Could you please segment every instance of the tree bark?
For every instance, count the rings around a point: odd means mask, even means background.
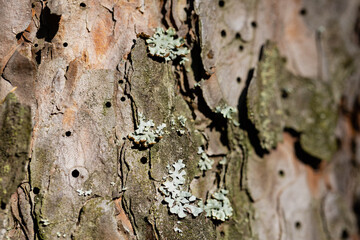
[[[359,68],[360,20],[360,2],[356,0],[341,1],[279,0],[221,0],[217,1],[197,0],[122,0],[116,1],[21,0],[1,2],[0,15],[0,74],[0,172],[1,226],[0,235],[2,239],[303,239],[359,239],[360,195],[359,181],[360,147],[360,72]],[[191,206],[209,203],[220,190],[227,189],[232,211],[225,221],[215,220],[215,214],[204,211],[198,216],[185,204],[186,218],[174,213],[162,189],[170,177],[180,159],[186,165],[177,174],[185,179],[178,187],[196,197]],[[188,61],[181,65],[178,59],[169,62],[151,53],[149,39],[158,27],[176,30],[178,40],[184,38]],[[155,141],[148,145],[132,136],[150,119],[157,126],[166,123],[164,134],[156,133]],[[212,169],[199,170],[199,162],[205,159],[211,163]]]

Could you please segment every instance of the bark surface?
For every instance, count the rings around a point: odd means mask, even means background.
[[[307,0],[222,0],[218,1],[198,0],[103,0],[53,0],[41,1],[26,0],[10,1],[2,0],[0,11],[0,182],[0,239],[9,239],[282,239],[359,239],[360,195],[359,181],[360,145],[360,2],[356,0],[311,1]],[[207,217],[205,212],[194,218],[186,208],[187,216],[183,219],[171,213],[160,189],[169,173],[169,167],[181,158],[185,165],[185,183],[181,187],[196,197],[195,203],[204,202],[221,189],[226,189],[234,213],[224,223]],[[156,27],[175,28],[178,37],[183,37],[190,52],[184,65],[150,55],[146,39],[154,34]],[[151,147],[140,147],[129,137],[141,124],[141,114],[157,126],[166,123],[165,131]],[[199,147],[204,149],[208,158],[213,161],[212,169],[205,171],[199,169]],[[217,108],[232,107],[238,111],[230,116],[219,113]],[[178,117],[188,119],[182,124]]]

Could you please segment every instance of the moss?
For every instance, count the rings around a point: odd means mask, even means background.
[[[310,154],[321,159],[330,159],[336,148],[334,133],[337,119],[337,103],[330,83],[325,82],[318,79],[312,79],[296,76],[286,70],[285,65],[285,60],[280,56],[275,44],[268,42],[264,48],[262,59],[258,65],[256,76],[252,81],[250,85],[247,99],[248,101],[249,117],[259,132],[258,136],[262,148],[269,150],[276,147],[278,142],[282,140],[282,133],[285,128],[291,128],[301,133],[300,144]]]
[[[213,227],[204,216],[182,219],[179,228],[183,230],[183,234],[176,233],[173,228],[179,219],[175,216],[169,214],[167,206],[161,203],[162,196],[156,190],[161,184],[162,178],[167,175],[167,165],[173,163],[179,159],[183,159],[186,165],[188,184],[198,171],[197,166],[198,159],[197,148],[201,143],[201,135],[194,132],[195,128],[191,120],[191,112],[182,97],[175,94],[177,88],[174,74],[170,65],[157,62],[147,57],[146,45],[143,40],[138,39],[131,53],[131,57],[133,73],[130,80],[134,115],[138,111],[143,113],[147,119],[153,119],[156,126],[162,123],[168,124],[165,130],[170,133],[164,134],[163,139],[148,150],[130,148],[126,150],[125,161],[129,171],[127,172],[124,163],[123,168],[127,176],[126,187],[129,189],[125,191],[124,196],[127,212],[131,217],[135,231],[139,239],[153,239],[158,235],[170,239],[204,239],[204,237],[197,234],[198,228],[206,226],[203,232],[205,239],[214,239],[215,232]],[[177,135],[176,129],[170,129],[170,119],[178,116],[179,112],[188,119],[186,126],[189,131],[182,136]],[[149,160],[144,164],[139,160],[144,156]]]
[[[4,103],[0,107],[0,165],[2,166],[0,169],[0,176],[2,180],[0,183],[0,201],[7,204],[11,194],[15,191],[17,187],[26,176],[25,166],[28,160],[28,151],[31,133],[31,118],[30,107],[20,104],[14,93],[9,93],[5,99]]]

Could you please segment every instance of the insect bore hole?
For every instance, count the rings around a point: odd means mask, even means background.
[[[73,170],[71,174],[73,176],[71,177],[77,178],[79,175],[80,174],[78,170],[76,169],[74,170]]]

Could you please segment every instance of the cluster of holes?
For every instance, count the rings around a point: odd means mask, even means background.
[[[79,177],[80,174],[78,170],[76,169],[74,169],[71,173],[72,177],[76,178]]]

